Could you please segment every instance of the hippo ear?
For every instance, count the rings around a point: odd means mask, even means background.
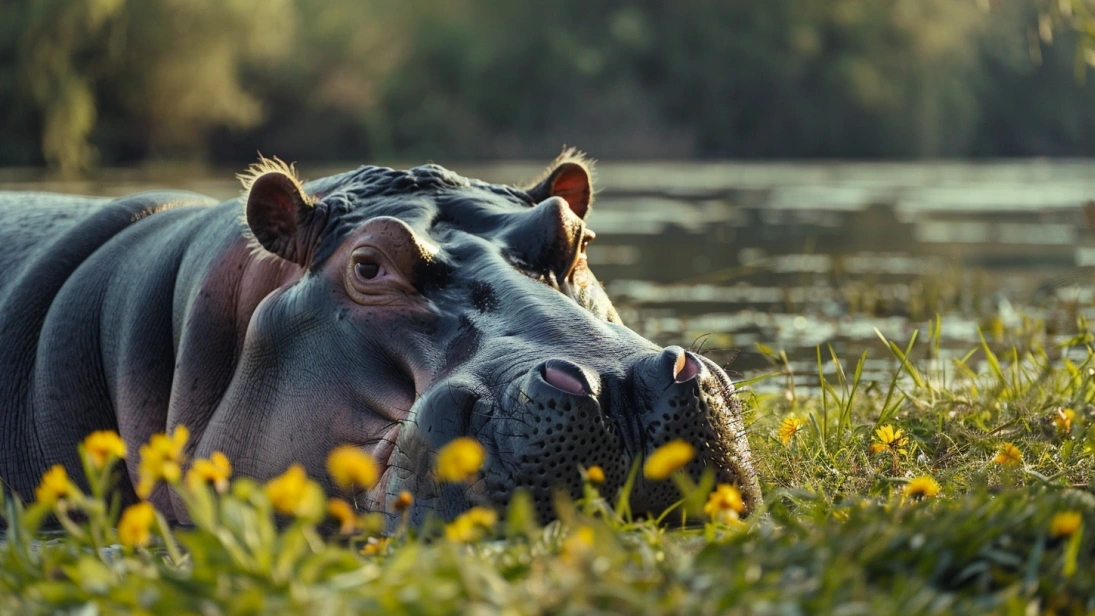
[[[591,163],[585,156],[573,149],[568,149],[554,162],[545,178],[527,191],[537,204],[553,196],[558,196],[566,200],[573,212],[583,220],[588,214],[593,198],[591,171]]]
[[[244,182],[247,188],[246,203],[246,222],[257,241],[265,249],[285,259],[303,266],[309,263],[314,248],[313,244],[316,234],[311,232],[316,216],[312,201],[307,196],[295,176],[282,170],[268,170]]]

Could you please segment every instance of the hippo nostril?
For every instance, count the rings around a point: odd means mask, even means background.
[[[575,378],[556,368],[550,367],[545,367],[544,372],[544,377],[545,381],[557,388],[569,393],[577,395],[582,395],[586,393],[582,384]]]
[[[675,382],[680,383],[686,382],[696,377],[702,370],[702,363],[689,353],[685,352],[680,354],[675,363],[673,369],[673,377]]]
[[[545,382],[562,391],[575,395],[590,395],[592,390],[588,383],[588,380],[579,367],[563,360],[550,360],[541,367],[541,376]]]

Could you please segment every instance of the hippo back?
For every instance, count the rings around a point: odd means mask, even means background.
[[[68,231],[94,211],[111,200],[104,198],[73,196],[36,192],[0,192],[0,298],[7,294],[7,288],[17,276],[16,272],[27,264],[41,258],[42,253],[48,250],[54,239]]]
[[[102,362],[97,336],[100,314],[93,308],[101,300],[100,291],[89,292],[88,280],[108,278],[117,267],[104,260],[93,263],[96,254],[116,236],[151,214],[187,205],[208,205],[214,202],[203,196],[180,191],[144,193],[115,200],[28,192],[0,193],[0,475],[6,486],[27,497],[45,464],[62,461],[76,469],[74,443],[91,428],[114,424],[110,406],[99,402],[97,393],[104,388],[100,375]],[[95,350],[81,355],[82,346]]]

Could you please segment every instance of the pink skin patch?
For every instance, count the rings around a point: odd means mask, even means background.
[[[587,393],[583,384],[576,378],[561,370],[549,366],[544,369],[544,380],[548,383],[560,390],[576,395],[584,395]]]
[[[389,429],[375,446],[373,452],[373,457],[383,466],[387,466],[394,452],[401,424],[398,423]]]
[[[701,367],[698,361],[690,356],[686,353],[682,353],[677,360],[674,367],[674,381],[678,383],[686,382],[694,378],[701,371]]]

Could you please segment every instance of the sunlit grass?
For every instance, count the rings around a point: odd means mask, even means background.
[[[1095,475],[1095,340],[1086,322],[1072,339],[1051,345],[1028,324],[1005,346],[982,343],[962,358],[943,359],[938,352],[941,324],[937,319],[909,341],[892,341],[879,334],[879,351],[893,358],[893,375],[880,382],[864,382],[862,356],[848,363],[827,348],[818,350],[818,395],[796,391],[795,378],[785,379],[787,391],[760,395],[744,390],[753,456],[766,495],[762,509],[743,521],[736,487],[688,477],[678,469],[692,454],[678,443],[633,468],[617,502],[601,497],[602,468],[574,469],[585,481],[581,500],[556,499],[558,521],[540,527],[530,497],[520,494],[505,511],[475,507],[447,524],[437,521],[415,528],[405,522],[412,495],[400,496],[394,528],[379,515],[355,512],[346,501],[326,497],[302,469],[290,470],[264,485],[231,476],[230,460],[195,461],[184,479],[177,471],[184,434],[156,437],[141,465],[146,488],[165,481],[186,506],[195,527],[171,530],[147,505],[122,509],[106,496],[124,447],[100,433],[81,449],[91,493],[82,493],[62,470],[44,476],[38,502],[27,507],[9,498],[2,507],[10,529],[0,551],[0,612],[38,612],[95,604],[103,611],[143,609],[181,613],[360,612],[481,613],[606,612],[641,613],[809,612],[900,613],[974,611],[1089,613],[1095,610],[1095,500],[1089,480]],[[655,521],[635,519],[625,498],[641,472],[647,481],[670,481],[680,489],[681,499]],[[459,440],[437,460],[438,480],[459,482],[473,479],[483,461],[476,443]],[[371,459],[337,450],[327,468],[339,485],[369,487],[377,477]],[[62,534],[39,534],[47,515],[60,520]]]

